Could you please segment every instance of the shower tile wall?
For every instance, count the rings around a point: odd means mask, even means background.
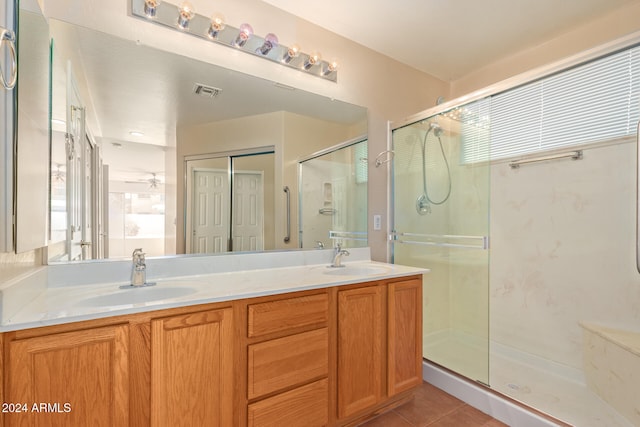
[[[635,198],[636,148],[634,142],[628,142],[585,150],[583,161],[566,160],[528,165],[514,170],[505,163],[492,165],[491,182],[491,247],[490,276],[491,338],[493,342],[555,362],[567,368],[564,374],[582,376],[582,333],[578,321],[589,321],[638,330],[640,323],[640,277],[635,266]]]

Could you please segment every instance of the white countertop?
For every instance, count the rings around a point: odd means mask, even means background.
[[[126,284],[128,280],[100,280],[89,270],[105,267],[99,264],[69,265],[63,267],[68,279],[60,283],[61,273],[53,266],[46,267],[46,274],[39,272],[30,284],[23,285],[23,291],[3,292],[2,301],[3,314],[0,332],[66,323],[155,310],[285,293],[421,274],[429,271],[424,269],[370,261],[368,248],[351,250],[353,261],[343,263],[345,268],[329,268],[325,258],[331,258],[331,251],[297,251],[289,253],[257,254],[235,254],[213,257],[186,258],[190,272],[194,270],[200,274],[184,274],[184,268],[174,267],[175,272],[182,275],[172,275],[165,269],[159,277],[148,276],[148,281],[156,282],[155,286],[120,290],[120,285]],[[12,295],[30,296],[18,310],[10,310]],[[147,263],[151,272],[154,263],[158,268],[161,261]],[[45,276],[47,282],[44,287],[41,282]],[[253,265],[253,269],[247,270],[247,265]],[[113,263],[112,270],[119,270]],[[216,264],[226,267],[214,268]],[[271,269],[264,265],[275,265]],[[194,268],[196,262],[200,268]],[[224,271],[206,271],[211,269]]]

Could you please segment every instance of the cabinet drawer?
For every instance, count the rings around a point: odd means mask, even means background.
[[[324,328],[248,346],[248,398],[251,399],[307,382],[316,378],[328,375],[328,328]]]
[[[328,295],[326,293],[317,295],[305,296],[248,305],[248,337],[255,337],[275,332],[280,332],[295,328],[314,325],[322,326],[328,321]]]
[[[326,426],[328,422],[328,379],[318,381],[249,405],[248,410],[248,427],[254,427],[258,426],[263,427],[314,427]]]

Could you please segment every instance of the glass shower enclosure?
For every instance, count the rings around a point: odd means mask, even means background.
[[[407,121],[392,131],[393,171],[393,230],[390,237],[393,247],[392,254],[394,263],[431,269],[425,277],[423,296],[423,356],[430,361],[484,384],[489,384],[489,253],[488,249],[490,168],[488,163],[489,137],[489,100],[483,99],[434,116]]]
[[[367,199],[368,177],[367,142],[366,138],[360,137],[327,149],[300,160],[298,169],[299,175],[299,244],[301,248],[311,248],[332,247],[339,243],[344,247],[367,247]]]

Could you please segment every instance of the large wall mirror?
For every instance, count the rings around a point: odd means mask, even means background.
[[[297,207],[297,161],[310,154],[367,133],[366,109],[150,47],[50,18],[49,24],[52,41],[52,121],[49,262],[129,257],[134,248],[142,247],[149,256],[240,250],[247,251],[290,249],[299,247],[296,232],[288,242],[284,240],[286,209],[284,186],[291,186],[291,208]],[[297,214],[293,210],[291,228],[297,231]]]

